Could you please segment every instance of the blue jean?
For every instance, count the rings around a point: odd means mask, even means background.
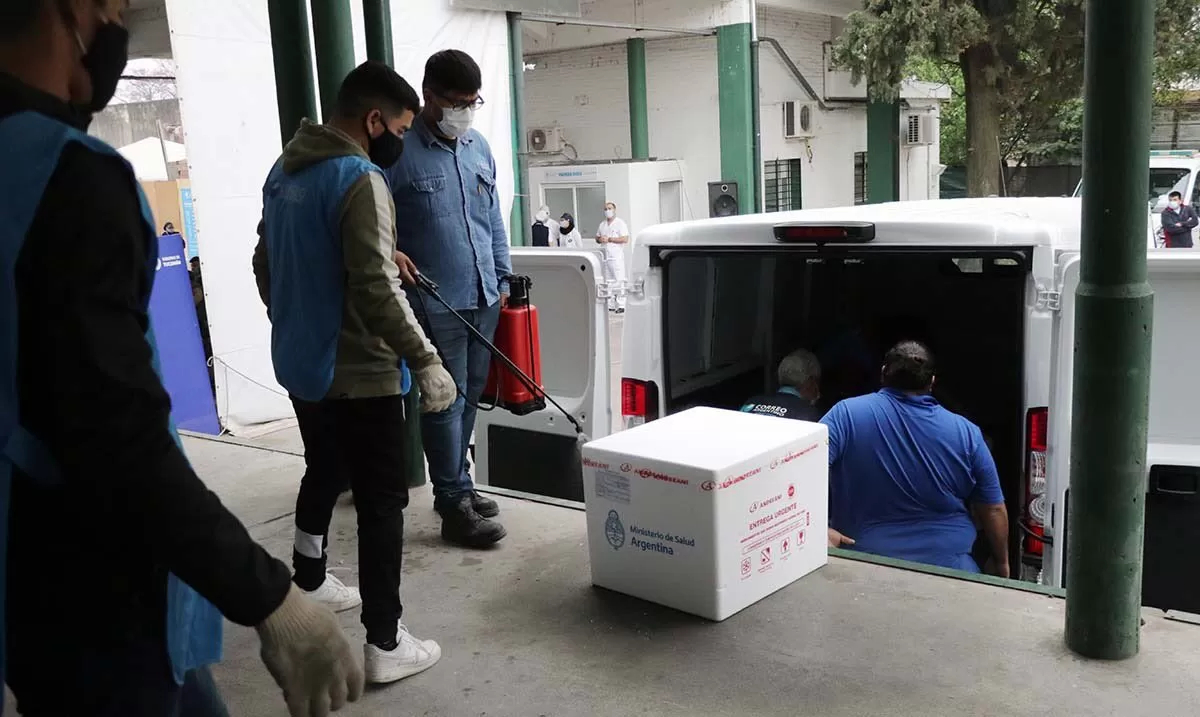
[[[422,437],[436,503],[440,505],[450,504],[463,494],[474,489],[467,462],[468,446],[478,410],[463,398],[464,393],[471,404],[477,404],[485,386],[492,358],[486,347],[470,336],[466,327],[449,312],[432,310],[421,319],[426,332],[439,350],[447,369],[458,387],[460,394],[450,408],[443,412],[434,414],[422,414]],[[499,317],[499,303],[488,307],[458,312],[489,340],[493,340]]]

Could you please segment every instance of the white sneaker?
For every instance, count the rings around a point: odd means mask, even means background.
[[[358,607],[363,602],[358,588],[347,586],[331,573],[327,572],[324,582],[316,589],[312,591],[303,591],[310,598],[336,612],[341,612]]]
[[[384,684],[398,681],[425,671],[437,663],[441,656],[441,649],[437,642],[430,640],[419,640],[411,635],[402,623],[398,629],[397,639],[398,645],[394,650],[387,651],[370,644],[364,645],[364,667],[366,682],[374,684]]]

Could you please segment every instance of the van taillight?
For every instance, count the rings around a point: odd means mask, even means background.
[[[1039,556],[1043,554],[1044,543],[1040,538],[1044,533],[1047,510],[1046,483],[1047,475],[1046,468],[1048,437],[1048,408],[1040,407],[1029,410],[1027,415],[1026,438],[1026,471],[1024,520],[1028,529],[1024,545],[1026,554]]]
[[[622,414],[628,427],[638,425],[658,418],[658,394],[656,385],[650,381],[645,381],[629,378],[622,378]]]

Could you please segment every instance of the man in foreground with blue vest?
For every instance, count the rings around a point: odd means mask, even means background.
[[[404,509],[408,503],[403,435],[403,358],[420,388],[424,411],[444,411],[456,398],[456,386],[417,321],[400,286],[400,270],[394,260],[394,207],[382,169],[394,165],[404,148],[403,138],[421,104],[414,90],[388,66],[367,61],[344,79],[329,121],[325,125],[304,121],[271,171],[264,187],[264,211],[254,263],[256,278],[272,324],[272,355],[277,380],[291,395],[305,449],[306,469],[296,502],[295,583],[329,604],[331,579],[326,574],[325,538],[339,492],[349,477],[357,513],[366,680],[373,683],[393,682],[429,669],[441,658],[437,642],[415,639],[401,623],[400,583]],[[332,586],[337,593],[353,593],[339,583]]]
[[[0,347],[0,557],[7,556],[5,595],[6,680],[24,717],[172,717],[180,712],[217,716],[225,712],[206,668],[221,658],[221,617],[259,630],[264,663],[281,687],[293,717],[319,717],[361,695],[363,674],[333,614],[293,587],[286,565],[268,555],[191,469],[170,420],[170,403],[157,372],[157,350],[146,312],[155,271],[157,232],[131,167],[114,149],[84,133],[91,117],[111,100],[126,62],[128,35],[120,20],[129,0],[4,0],[0,5],[0,216],[0,325],[7,340]]]

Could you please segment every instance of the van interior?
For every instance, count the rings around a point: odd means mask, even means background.
[[[900,340],[917,339],[931,347],[937,367],[935,396],[949,409],[977,423],[990,444],[1008,504],[1011,526],[1010,547],[1013,575],[1019,575],[1019,520],[1023,483],[1023,367],[1027,275],[1030,270],[1031,250],[1020,248],[838,248],[808,246],[736,249],[655,249],[652,259],[664,266],[664,303],[666,414],[701,405],[737,410],[748,397],[777,389],[776,369],[781,358],[799,347],[814,351],[822,365],[822,411],[842,399],[878,390],[883,353]],[[976,556],[983,559],[984,541],[978,540]]]

